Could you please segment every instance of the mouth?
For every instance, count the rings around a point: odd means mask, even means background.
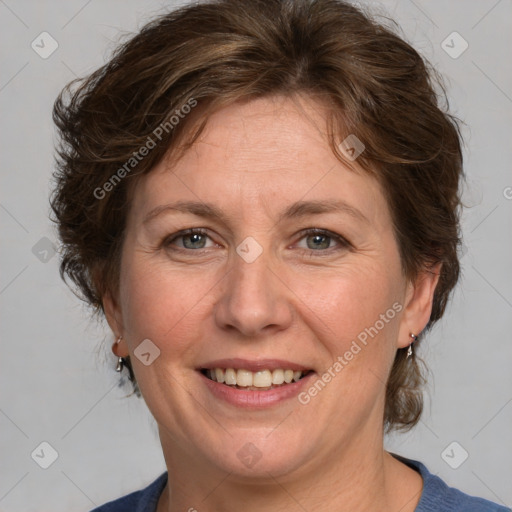
[[[205,377],[214,382],[236,389],[248,391],[266,391],[284,387],[288,385],[299,381],[314,371],[312,370],[299,370],[288,368],[260,369],[253,371],[244,368],[220,367],[212,368],[201,368],[200,371]]]

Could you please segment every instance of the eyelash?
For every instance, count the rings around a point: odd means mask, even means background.
[[[313,235],[318,235],[326,237],[336,241],[339,245],[339,248],[331,247],[324,250],[303,249],[301,250],[307,252],[312,255],[319,256],[332,253],[330,252],[334,251],[346,249],[351,247],[351,244],[343,237],[327,230],[316,228],[309,228],[300,232],[300,236],[299,241],[308,236]],[[202,228],[190,228],[171,235],[163,240],[163,246],[169,249],[173,242],[188,235],[196,235],[207,236],[209,239],[208,231]],[[171,250],[182,252],[201,252],[209,249],[208,248],[196,249],[178,248],[174,248]]]

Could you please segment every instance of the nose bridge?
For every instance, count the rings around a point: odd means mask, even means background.
[[[286,328],[291,320],[290,306],[286,298],[286,288],[277,276],[276,270],[272,269],[272,261],[270,249],[265,249],[254,239],[248,237],[237,246],[236,251],[231,255],[229,267],[230,271],[224,284],[222,297],[217,305],[215,314],[217,323],[222,329],[235,329],[245,336],[256,336],[271,329],[278,330]]]

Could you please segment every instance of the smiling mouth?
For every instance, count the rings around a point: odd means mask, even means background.
[[[265,391],[297,382],[309,374],[313,370],[296,371],[289,369],[264,370],[253,372],[245,369],[221,368],[215,368],[211,369],[200,369],[201,373],[210,380],[237,389],[253,391]]]

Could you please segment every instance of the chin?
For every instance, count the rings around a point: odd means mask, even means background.
[[[212,454],[211,445],[203,447],[209,451],[207,456],[220,470],[241,478],[264,479],[282,477],[294,472],[303,467],[309,457],[305,454],[311,452],[305,444],[305,440],[297,440],[297,432],[290,436],[284,431],[279,434],[266,428],[267,429],[245,429],[219,442],[216,449]]]

